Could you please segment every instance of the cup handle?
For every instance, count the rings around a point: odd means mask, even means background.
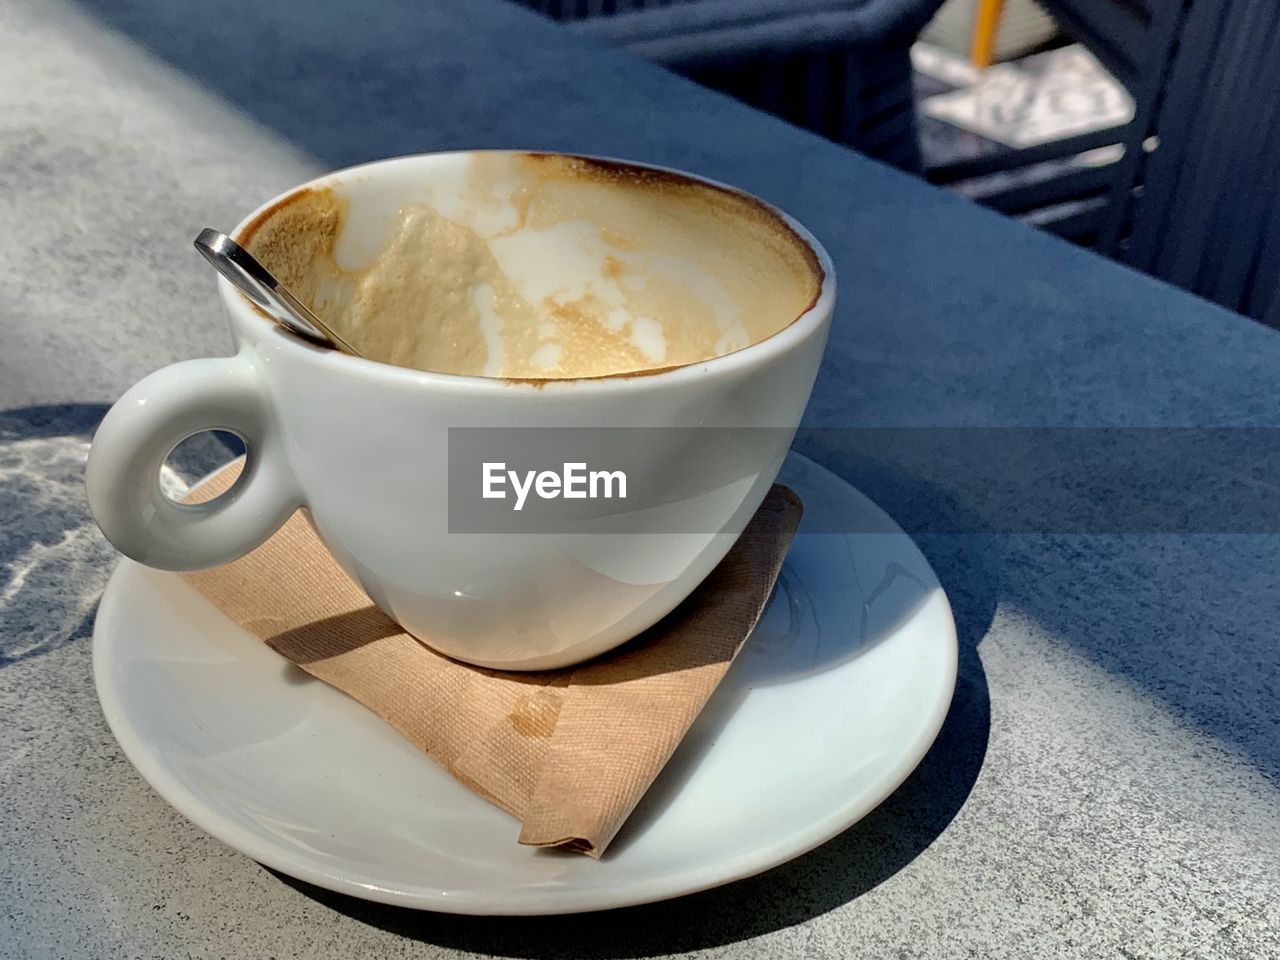
[[[274,533],[303,501],[274,422],[270,395],[252,358],[243,354],[234,357],[189,360],[161,369],[134,385],[107,413],[92,442],[85,471],[90,510],[108,539],[124,554],[146,565],[168,570],[194,570],[225,563],[247,553]],[[245,468],[232,487],[218,498],[202,504],[181,504],[170,499],[160,488],[160,471],[166,457],[183,439],[213,428],[237,433],[247,444]]]

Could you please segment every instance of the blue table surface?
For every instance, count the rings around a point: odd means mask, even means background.
[[[0,492],[0,930],[0,956],[619,956],[833,957],[1280,957],[1280,691],[1278,537],[1204,528],[1166,533],[932,532],[918,538],[954,603],[962,644],[958,693],[940,739],[917,773],[871,817],[816,852],[761,877],[672,903],[576,920],[500,922],[413,915],[344,900],[281,880],[199,832],[152,794],[119,753],[97,709],[89,669],[89,631],[113,554],[87,518],[80,483],[87,438],[107,405],[142,374],[179,358],[228,352],[208,270],[188,248],[200,225],[230,225],[265,198],[325,170],[386,156],[456,148],[516,147],[604,154],[675,166],[745,187],[795,215],[819,237],[837,264],[841,302],[806,423],[814,427],[1159,427],[1280,425],[1280,336],[1274,331],[979,208],[618,52],[595,48],[522,10],[492,0],[174,4],[154,0],[0,0]],[[868,470],[867,451],[844,449],[826,432],[816,454],[919,529],[941,505],[975,493],[962,479]],[[1169,488],[1189,504],[1212,491],[1171,458]],[[1241,481],[1271,489],[1265,473]]]

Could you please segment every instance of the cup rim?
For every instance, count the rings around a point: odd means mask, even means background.
[[[306,351],[314,361],[337,373],[483,392],[508,391],[521,386],[558,394],[566,390],[604,390],[637,383],[668,384],[755,368],[804,341],[820,328],[833,309],[836,293],[835,271],[828,252],[806,227],[782,210],[741,188],[676,168],[598,155],[515,149],[501,150],[461,150],[411,154],[367,162],[335,170],[293,187],[260,205],[237,224],[230,234],[238,242],[248,227],[304,191],[338,185],[349,178],[376,173],[391,166],[412,165],[480,154],[558,156],[659,173],[735,194],[767,210],[792,231],[814,256],[821,275],[819,290],[810,305],[783,328],[748,346],[701,361],[594,376],[547,378],[513,378],[419,370],[352,355],[308,342],[284,329],[225,278],[218,276],[219,294],[228,313],[258,327],[277,349]]]

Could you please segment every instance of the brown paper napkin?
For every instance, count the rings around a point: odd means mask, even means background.
[[[271,539],[242,559],[184,577],[225,614],[295,664],[370,708],[470,789],[521,820],[520,844],[569,847],[599,857],[657,776],[728,669],[764,609],[803,510],[799,499],[787,488],[775,485],[733,548],[693,595],[660,623],[620,649],[577,667],[542,673],[501,672],[464,665],[432,651],[380,611],[332,559],[301,512],[295,515]],[[200,488],[192,499],[205,500],[230,487],[242,465],[237,461]]]

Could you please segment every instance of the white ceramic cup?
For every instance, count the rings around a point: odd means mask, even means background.
[[[807,402],[824,347],[835,298],[834,273],[828,255],[804,228],[777,210],[772,212],[810,248],[822,273],[819,293],[806,311],[769,338],[715,359],[639,374],[533,383],[417,371],[348,356],[308,344],[275,326],[226,281],[219,279],[220,296],[238,352],[232,357],[188,360],[155,372],[131,388],[109,411],[93,441],[86,473],[90,506],[104,533],[124,554],[147,565],[170,570],[198,569],[231,561],[263,543],[296,510],[303,507],[334,558],[379,607],[427,644],[456,659],[498,669],[528,670],[558,668],[593,657],[639,634],[675,608],[720,561],[773,482]],[[602,532],[462,533],[449,531],[447,451],[450,427],[639,427],[647,476],[630,479],[632,488],[688,478],[687,435],[664,427],[768,427],[775,442],[753,445],[733,481],[700,487],[696,502],[671,502],[670,495],[637,496],[631,523]],[[390,210],[424,181],[453,182],[470,154],[409,156],[340,171],[284,194],[245,219],[233,236],[296,193],[316,186],[340,189],[355,211],[364,203]],[[209,428],[232,431],[245,440],[248,460],[233,489],[207,504],[178,504],[162,493],[158,480],[163,461],[180,441]],[[680,511],[716,522],[684,530]]]

